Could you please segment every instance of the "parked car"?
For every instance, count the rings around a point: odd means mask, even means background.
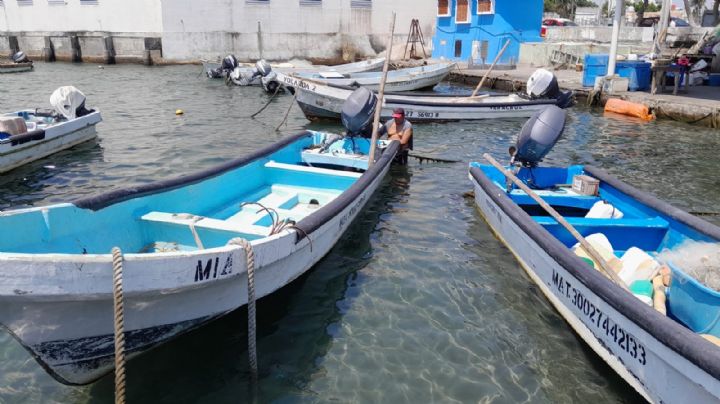
[[[635,25],[639,27],[651,27],[655,26],[659,24],[660,16],[653,16],[651,17],[644,17],[637,20]],[[689,23],[681,18],[675,17],[670,17],[669,27],[688,27]]]
[[[578,26],[575,22],[571,20],[563,18],[547,18],[542,21],[541,32],[541,37],[545,37],[547,32],[547,27],[554,26]]]

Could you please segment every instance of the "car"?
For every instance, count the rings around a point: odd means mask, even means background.
[[[635,25],[639,27],[653,27],[659,24],[660,18],[659,16],[653,16],[651,17],[644,17],[637,20]],[[688,27],[689,23],[681,18],[675,17],[670,17],[669,27]]]
[[[571,20],[563,18],[547,18],[542,21],[541,30],[541,37],[545,37],[547,32],[547,28],[551,26],[578,26],[575,22]]]

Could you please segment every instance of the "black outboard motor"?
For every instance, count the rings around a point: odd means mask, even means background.
[[[557,105],[561,108],[565,108],[569,107],[573,104],[572,91],[561,91],[557,79],[553,73],[544,69],[538,69],[532,74],[527,83],[527,94],[530,99],[555,99]]]
[[[552,148],[560,138],[564,130],[566,115],[566,111],[556,106],[550,106],[545,109],[533,115],[524,125],[519,133],[511,163],[518,163],[525,167],[536,167]]]
[[[228,76],[239,64],[238,60],[233,54],[227,56],[221,61],[221,65],[214,69],[206,71],[209,78],[224,78]]]
[[[358,136],[368,138],[372,137],[372,125],[378,101],[376,95],[365,87],[359,87],[344,101],[341,112],[341,120],[343,125],[347,130],[347,136]]]
[[[18,63],[24,63],[29,61],[29,60],[27,56],[23,51],[19,51],[12,55],[12,58],[13,62]]]

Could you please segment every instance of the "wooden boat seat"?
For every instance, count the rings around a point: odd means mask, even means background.
[[[244,237],[250,239],[255,239],[268,236],[269,232],[268,228],[264,226],[258,226],[242,222],[231,222],[223,220],[208,218],[203,218],[195,222],[193,218],[189,218],[172,213],[164,212],[150,212],[141,217],[142,221],[172,226],[183,227],[187,227],[194,222],[195,228],[199,230],[204,229],[235,233],[233,236],[238,237]]]
[[[297,165],[293,164],[279,163],[274,161],[270,161],[264,164],[265,168],[307,173],[311,173],[341,177],[358,178],[362,176],[362,173],[347,171],[334,170],[330,169]]]
[[[669,229],[669,222],[660,217],[609,219],[601,219],[578,217],[566,217],[565,219],[581,234],[585,236],[595,233],[602,233],[607,236],[616,250],[626,250],[631,247],[637,247],[647,251],[653,251],[657,249]],[[549,216],[533,216],[532,218],[568,246],[574,245],[576,241],[559,223]]]

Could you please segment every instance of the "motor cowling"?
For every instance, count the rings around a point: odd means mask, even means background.
[[[566,115],[566,111],[556,106],[552,105],[545,109],[536,113],[526,122],[518,135],[515,152],[513,158],[513,162],[518,162],[524,166],[529,167],[535,167],[547,154],[559,140],[564,130]]]
[[[269,93],[275,93],[280,87],[280,83],[277,77],[277,73],[273,71],[267,75],[261,78],[261,84],[264,90]]]
[[[12,58],[13,62],[17,63],[21,63],[28,62],[29,60],[26,54],[22,51],[19,51],[14,54],[13,54],[11,58]]]
[[[341,120],[344,127],[346,128],[348,136],[357,136],[369,138],[372,134],[372,125],[378,102],[376,95],[365,87],[357,88],[344,102],[341,111]]]
[[[228,72],[232,71],[236,68],[238,67],[239,63],[237,59],[234,55],[230,54],[231,55],[228,55],[224,58],[223,59],[221,63],[221,69],[224,71]]]
[[[263,59],[259,60],[255,63],[255,69],[257,73],[264,77],[268,76],[272,71],[272,68],[268,62]]]
[[[85,108],[85,95],[73,86],[63,86],[55,90],[50,97],[50,104],[54,107],[56,112],[63,116],[67,119],[71,120],[88,114],[94,112],[94,110]]]
[[[532,99],[548,98],[555,99],[560,95],[560,90],[557,79],[553,73],[545,69],[538,69],[529,77],[527,84],[527,95]]]

